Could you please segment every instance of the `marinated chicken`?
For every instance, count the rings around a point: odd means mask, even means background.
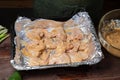
[[[30,27],[26,28],[24,37],[25,36],[28,40],[26,41],[24,41],[24,46],[23,44],[21,48],[20,46],[20,50],[23,55],[24,56],[28,58],[28,65],[31,66],[51,65],[56,64],[62,64],[69,63],[80,62],[89,58],[90,54],[94,51],[94,48],[93,43],[91,38],[92,38],[91,34],[84,34],[80,28],[74,25],[72,25],[76,27],[72,27],[67,24],[73,24],[73,21],[71,20],[67,22],[57,22],[50,20],[36,20],[38,21],[34,21]],[[66,26],[68,27],[65,27]]]
[[[62,54],[58,56],[57,56],[53,54],[51,54],[49,60],[49,64],[59,64],[70,63],[71,61],[70,62],[70,57],[65,53]]]

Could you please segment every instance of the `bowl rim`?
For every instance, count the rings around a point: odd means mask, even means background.
[[[103,46],[103,43],[101,42],[101,40],[104,41],[105,44],[107,44],[109,46],[113,47],[113,48],[115,48],[115,49],[120,50],[119,48],[117,48],[108,43],[107,41],[102,37],[102,34],[100,28],[101,28],[100,24],[102,24],[103,21],[105,17],[105,16],[109,15],[111,13],[116,11],[120,11],[120,9],[114,9],[114,10],[109,11],[102,16],[102,18],[100,19],[100,21],[99,21],[99,25],[98,25],[98,36],[99,36],[99,39]],[[100,39],[101,38],[101,39]],[[104,46],[103,47],[104,47]]]

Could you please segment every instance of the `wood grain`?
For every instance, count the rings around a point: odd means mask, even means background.
[[[0,0],[0,8],[32,8],[33,4],[33,0]]]
[[[14,70],[11,64],[10,63],[10,57],[11,59],[10,55],[11,49],[10,41],[10,37],[8,37],[5,41],[0,44],[0,80],[8,80],[8,78],[14,71]]]

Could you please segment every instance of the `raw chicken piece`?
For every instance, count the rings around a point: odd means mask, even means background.
[[[44,42],[46,46],[46,48],[51,49],[55,49],[57,46],[55,42],[51,39],[50,38],[46,38],[45,37]]]
[[[65,53],[65,47],[64,42],[60,42],[58,43],[57,44],[57,49],[56,47],[54,56],[59,56],[64,53]]]
[[[29,60],[28,65],[31,66],[36,66],[43,65],[47,65],[48,64],[48,60],[43,60],[39,58],[31,58],[33,57],[29,58]]]
[[[67,40],[66,39],[66,35],[64,31],[62,26],[60,26],[58,27],[53,29],[50,33],[50,34],[52,38],[55,37],[62,40],[63,41]]]
[[[69,19],[71,20],[66,21],[63,26],[64,26],[65,29],[68,28],[75,26],[77,26],[74,21],[75,20]]]
[[[72,49],[74,48],[73,44],[69,42],[64,42],[65,44],[65,48],[66,46],[65,51],[68,52]]]
[[[77,62],[81,62],[82,60],[81,55],[79,53],[75,52],[70,52],[72,53],[68,53],[68,54],[70,58],[72,63]]]
[[[40,56],[41,59],[43,60],[47,60],[49,57],[51,51],[50,50],[47,50],[43,51],[43,52]]]
[[[89,45],[90,47],[90,44],[92,41],[91,37],[92,39],[91,34],[90,34],[86,36],[85,37],[85,38],[80,41],[79,51],[80,50],[81,51],[85,50]],[[92,45],[91,44],[91,46],[92,46]]]
[[[42,38],[44,34],[43,31],[44,33],[43,29],[33,29],[26,32],[26,37],[30,39],[30,40],[37,41],[42,40],[40,39]]]
[[[74,47],[72,50],[72,52],[77,52],[79,48],[80,44],[80,41],[78,40],[74,40],[70,43],[72,43]]]
[[[29,53],[26,48],[22,48],[24,49],[21,49],[21,51],[23,55],[28,57],[32,57],[32,54]]]
[[[65,53],[64,53],[59,56],[53,56],[55,55],[51,54],[49,60],[49,64],[59,64],[70,63],[70,57]]]
[[[79,50],[80,42],[79,40],[74,40],[68,43],[71,44],[69,46],[69,50],[65,49],[67,50],[67,53],[72,53],[73,51],[73,53],[78,51]],[[67,45],[66,44],[66,46],[67,46]]]
[[[80,55],[82,60],[84,60],[88,58],[89,57],[89,53],[85,53],[88,52],[88,48],[87,47],[84,51],[80,51],[78,52]]]
[[[36,66],[40,65],[40,60],[42,59],[38,58],[34,58],[30,57],[29,60],[28,65],[31,66]]]
[[[67,41],[76,40],[81,40],[83,38],[83,34],[81,30],[78,28],[69,28],[65,30],[67,34]]]
[[[41,51],[45,49],[45,43],[44,45],[43,40],[39,40],[41,41],[32,41],[30,42],[25,46],[28,52],[33,56],[38,57],[41,53]]]
[[[84,51],[89,45],[89,41],[87,40],[83,40],[79,42],[81,43],[80,44],[79,49],[80,51]]]
[[[84,60],[88,58],[89,58],[90,54],[94,53],[95,49],[95,46],[94,46],[92,41],[90,41],[86,48],[83,50],[81,50],[77,53],[81,53],[80,54],[82,58],[82,60]]]

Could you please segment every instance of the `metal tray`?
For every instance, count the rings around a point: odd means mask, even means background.
[[[82,19],[84,20],[82,25],[84,26],[88,26],[87,29],[88,27],[93,35],[92,38],[93,42],[94,40],[95,46],[95,52],[92,54],[90,59],[80,62],[73,63],[63,64],[56,64],[52,65],[38,66],[31,67],[23,64],[24,65],[16,64],[16,63],[14,59],[16,52],[15,54],[15,49],[14,38],[16,35],[14,30],[13,32],[14,28],[13,26],[12,29],[12,34],[11,38],[12,46],[12,55],[11,53],[12,60],[11,58],[10,62],[15,69],[20,70],[29,70],[40,69],[44,69],[58,67],[76,67],[82,65],[92,65],[97,63],[101,61],[104,57],[101,50],[101,46],[98,39],[96,34],[95,31],[93,24],[90,18],[90,17],[87,12],[80,12],[78,13],[72,17],[73,20]],[[21,18],[22,19],[20,16],[19,20]],[[87,22],[84,22],[85,21]]]

